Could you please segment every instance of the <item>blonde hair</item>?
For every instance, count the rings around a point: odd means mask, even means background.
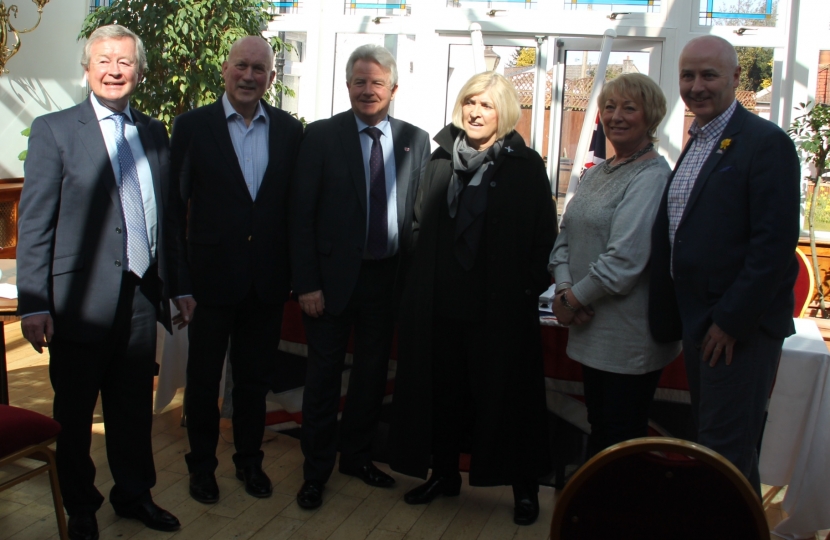
[[[521,113],[518,94],[514,86],[503,76],[494,72],[486,72],[475,75],[467,81],[458,94],[452,113],[452,124],[463,131],[463,120],[462,107],[468,98],[487,92],[493,101],[498,117],[497,139],[502,139],[514,129],[519,120]]]
[[[629,99],[638,103],[642,106],[645,122],[648,126],[647,135],[650,141],[657,142],[655,135],[658,126],[665,116],[667,110],[666,99],[660,87],[651,79],[645,75],[637,73],[631,73],[621,75],[607,82],[600,93],[597,100],[599,111],[602,111],[607,100],[613,96]]]

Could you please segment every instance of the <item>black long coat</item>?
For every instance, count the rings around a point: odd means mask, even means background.
[[[521,137],[514,131],[507,135],[490,180],[485,219],[486,265],[486,320],[489,354],[479,360],[479,369],[488,374],[481,388],[473,389],[488,396],[484,410],[474,410],[476,421],[471,428],[476,450],[471,459],[470,485],[505,485],[519,479],[536,478],[548,473],[550,468],[544,379],[538,313],[538,297],[548,286],[551,280],[546,268],[557,230],[555,207],[543,161],[536,152],[526,147]],[[430,465],[432,449],[432,341],[439,205],[446,205],[448,186],[452,171],[451,150],[458,129],[448,125],[434,139],[441,147],[433,153],[420,187],[415,210],[416,243],[404,286],[400,317],[397,373],[393,405],[394,420],[390,437],[393,469],[404,474],[425,478]]]

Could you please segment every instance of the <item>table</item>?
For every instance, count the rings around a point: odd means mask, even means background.
[[[781,507],[789,515],[772,532],[779,537],[791,539],[812,538],[816,530],[830,528],[830,353],[815,323],[807,319],[794,319],[797,333],[785,341],[774,389],[771,397],[759,465],[762,483],[775,486],[789,486]]]

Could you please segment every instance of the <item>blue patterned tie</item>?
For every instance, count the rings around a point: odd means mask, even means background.
[[[383,131],[375,127],[368,127],[363,130],[373,139],[369,161],[370,177],[369,224],[367,247],[373,258],[380,259],[384,257],[387,251],[388,237],[387,198],[386,181],[382,147],[380,140]]]
[[[115,138],[121,173],[121,183],[119,189],[125,226],[124,237],[124,242],[129,270],[139,277],[143,276],[150,264],[150,251],[139,179],[133,155],[124,133],[124,127],[125,115],[118,113],[111,116],[115,124]]]

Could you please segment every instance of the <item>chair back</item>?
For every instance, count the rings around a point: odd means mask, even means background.
[[[760,499],[743,475],[727,460],[715,452],[698,444],[671,438],[649,437],[624,442],[600,452],[574,474],[556,501],[551,528],[551,540],[584,540],[617,538],[695,540],[702,538],[769,539],[769,531]],[[692,459],[673,459],[675,455],[685,456]]]
[[[812,265],[804,253],[797,247],[795,254],[799,267],[799,271],[794,288],[794,294],[795,300],[793,317],[798,318],[802,317],[806,311],[815,293],[815,288],[816,280]]]

